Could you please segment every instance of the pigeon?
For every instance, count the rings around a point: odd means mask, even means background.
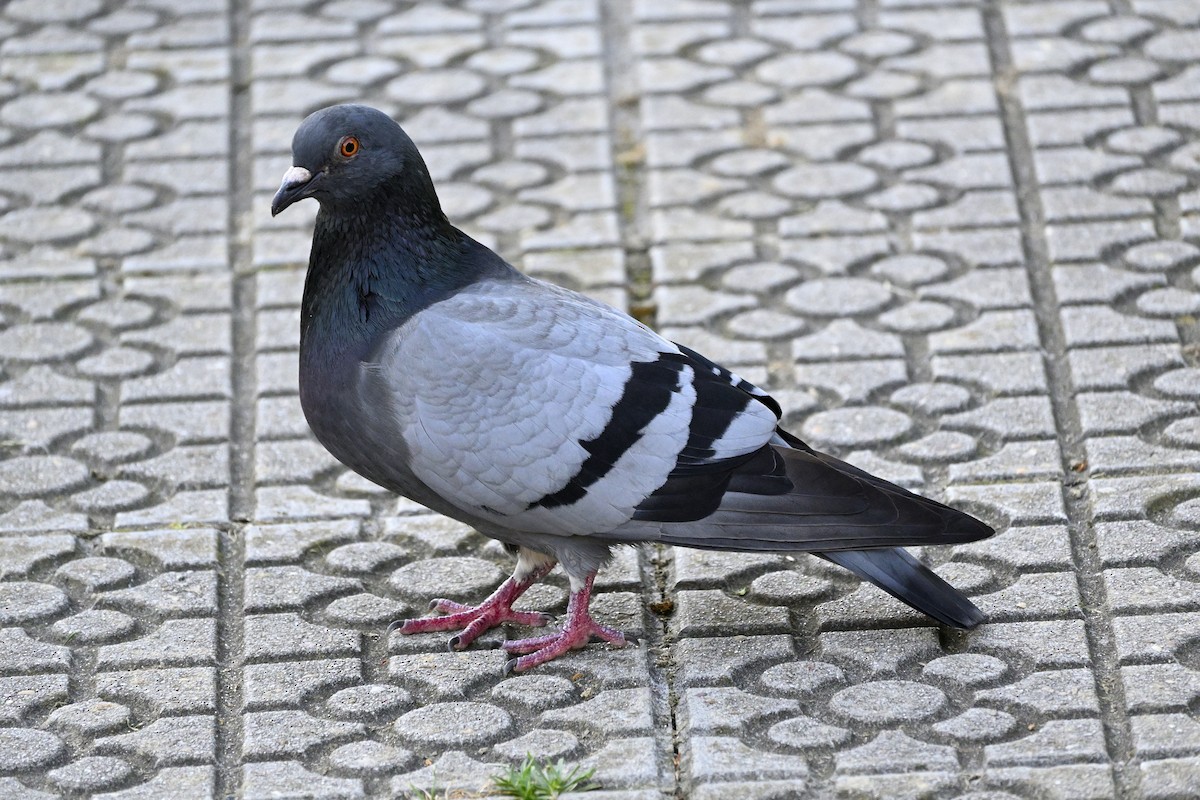
[[[339,461],[365,478],[498,539],[517,558],[513,574],[477,606],[437,598],[430,607],[443,614],[392,623],[401,634],[456,630],[449,648],[464,649],[486,630],[505,624],[546,626],[550,615],[513,609],[514,601],[559,563],[570,580],[565,624],[556,632],[501,644],[510,655],[504,672],[525,671],[597,639],[621,647],[632,638],[593,619],[588,609],[595,577],[616,546],[652,543],[729,551],[813,553],[858,575],[942,624],[969,630],[985,618],[979,609],[902,546],[958,544],[988,537],[995,531],[974,517],[894,485],[810,446],[779,426],[783,409],[767,392],[686,346],[670,342],[622,312],[572,291],[525,275],[447,221],[426,165],[410,137],[385,112],[350,103],[324,108],[304,119],[293,137],[291,165],[271,203],[273,216],[305,197],[319,202],[301,306],[299,388],[303,412],[316,437]]]

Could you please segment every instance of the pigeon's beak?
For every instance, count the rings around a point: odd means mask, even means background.
[[[298,166],[292,166],[285,172],[280,188],[272,199],[271,210],[272,217],[276,216],[290,205],[299,200],[311,196],[312,185],[320,173],[316,177],[308,169]]]

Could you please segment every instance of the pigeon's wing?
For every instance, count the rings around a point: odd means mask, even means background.
[[[377,350],[365,372],[382,381],[408,457],[407,469],[429,489],[464,512],[513,530],[564,535],[607,533],[632,519],[639,506],[676,475],[713,476],[725,482],[731,466],[759,451],[774,436],[777,414],[737,384],[737,377],[695,358],[620,312],[547,284],[525,279],[481,282],[420,312],[394,331]]]

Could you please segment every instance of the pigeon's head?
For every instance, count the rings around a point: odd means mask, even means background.
[[[285,174],[271,205],[272,217],[299,200],[310,197],[317,199],[323,209],[337,212],[373,205],[378,209],[378,193],[382,188],[412,199],[419,204],[439,206],[424,162],[412,141],[397,123],[381,111],[367,106],[347,104],[329,107],[310,114],[297,129],[292,142],[293,165]]]

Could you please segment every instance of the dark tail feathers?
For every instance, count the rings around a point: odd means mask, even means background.
[[[915,609],[945,624],[962,629],[974,628],[985,619],[985,615],[961,593],[901,547],[870,550],[826,551],[817,554],[869,581]]]

